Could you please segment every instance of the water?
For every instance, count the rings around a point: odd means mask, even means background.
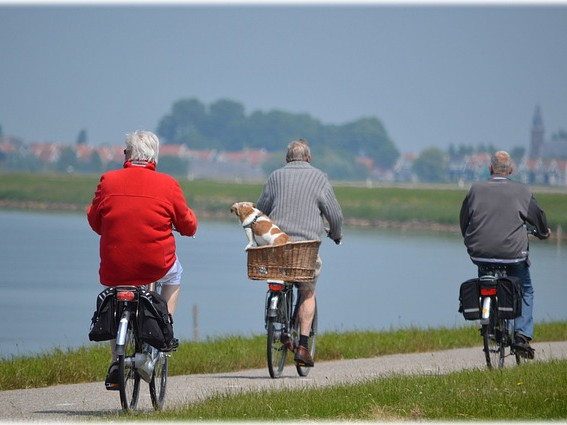
[[[476,275],[475,267],[470,263],[459,235],[441,233],[347,228],[343,246],[337,246],[328,239],[323,242],[320,252],[323,259],[323,269],[318,286],[319,324],[321,331],[384,330],[410,326],[427,327],[455,327],[467,324],[458,312],[458,289],[461,282]],[[102,290],[98,280],[98,237],[89,227],[84,215],[0,211],[0,265],[2,272],[0,283],[0,357],[31,354],[59,347],[63,349],[93,344],[88,341],[88,332],[97,294]],[[194,339],[193,307],[198,309],[198,333],[201,339],[237,334],[246,336],[263,333],[263,310],[266,282],[248,280],[246,271],[245,236],[236,220],[232,222],[202,221],[196,238],[177,237],[179,257],[185,269],[182,290],[175,318],[175,332],[182,340]],[[535,321],[567,320],[567,287],[563,279],[567,272],[566,252],[554,242],[541,242],[533,240],[532,245],[532,276],[535,286]]]

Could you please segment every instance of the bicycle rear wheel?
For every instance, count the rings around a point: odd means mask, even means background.
[[[124,411],[133,410],[137,407],[140,385],[140,376],[135,367],[135,353],[140,350],[141,346],[137,340],[136,337],[133,321],[129,319],[126,337],[126,342],[124,348],[124,354],[118,356],[120,381],[120,398],[122,407]]]
[[[168,356],[165,352],[157,351],[157,359],[149,386],[152,404],[155,410],[161,410],[163,407],[165,399],[167,385],[168,365]]]
[[[497,367],[501,368],[504,366],[505,350],[504,332],[506,332],[505,323],[505,319],[498,319],[495,300],[492,301],[490,309],[489,324],[485,325],[482,325],[482,331],[485,355],[487,366],[492,369]]]
[[[315,358],[316,343],[317,339],[318,321],[318,313],[317,304],[315,301],[315,309],[312,323],[309,335],[308,346],[308,350],[313,359]],[[298,344],[300,331],[300,327],[299,320],[297,312],[294,317],[292,328],[293,329],[292,333],[293,337],[296,342],[295,346],[299,345]],[[307,376],[312,368],[310,367],[301,366],[296,364],[296,369],[298,374],[303,377]]]

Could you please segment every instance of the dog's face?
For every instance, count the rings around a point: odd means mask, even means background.
[[[235,213],[238,218],[239,218],[241,222],[248,216],[256,211],[254,203],[250,202],[238,202],[233,204],[230,210],[231,213]]]

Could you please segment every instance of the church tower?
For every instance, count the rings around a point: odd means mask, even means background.
[[[529,151],[529,159],[540,159],[542,155],[543,146],[544,142],[544,127],[540,109],[539,105],[537,105],[534,113],[531,131],[531,135]]]

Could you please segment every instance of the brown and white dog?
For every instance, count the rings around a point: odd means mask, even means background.
[[[238,217],[243,227],[248,238],[249,242],[244,250],[254,246],[254,241],[258,246],[267,245],[280,245],[290,242],[289,236],[282,231],[268,216],[255,207],[255,204],[251,202],[238,202],[233,204],[230,211]]]

